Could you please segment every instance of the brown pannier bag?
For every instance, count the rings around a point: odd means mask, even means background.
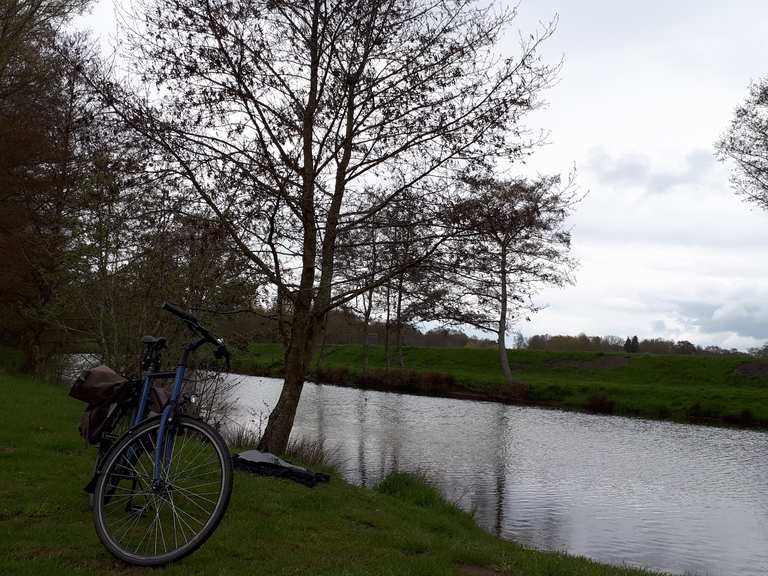
[[[110,368],[102,365],[89,369],[83,370],[78,377],[73,383],[70,390],[69,395],[74,398],[90,404],[99,404],[112,402],[119,398],[123,385],[127,382],[126,378],[118,374]]]
[[[107,366],[99,366],[82,371],[71,387],[69,395],[88,404],[80,420],[79,430],[82,437],[92,444],[98,443],[104,431],[104,425],[110,412],[110,405],[122,399],[128,388],[125,384],[129,381]]]

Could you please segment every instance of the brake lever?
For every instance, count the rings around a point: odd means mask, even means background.
[[[227,368],[227,372],[231,371],[231,367],[230,354],[228,350],[224,344],[220,344],[217,348],[214,353],[215,358],[220,359],[224,358],[226,367]]]

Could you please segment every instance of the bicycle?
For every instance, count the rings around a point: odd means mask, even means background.
[[[117,558],[131,564],[148,567],[164,565],[181,559],[195,551],[211,536],[224,516],[231,495],[233,474],[231,458],[226,444],[217,430],[201,420],[182,414],[185,402],[194,402],[194,396],[181,395],[189,356],[204,344],[215,346],[215,357],[229,359],[229,354],[222,341],[214,337],[195,317],[168,302],[162,307],[183,321],[199,338],[185,346],[176,369],[164,372],[159,370],[159,354],[166,343],[160,339],[145,339],[144,364],[151,370],[144,373],[140,393],[116,409],[124,413],[128,406],[135,407],[129,429],[107,448],[97,461],[92,511],[97,534],[103,545]],[[147,417],[153,380],[174,378],[169,397],[158,416]]]

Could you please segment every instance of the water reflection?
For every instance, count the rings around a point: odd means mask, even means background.
[[[452,501],[473,512],[479,524],[497,535],[539,548],[570,551],[611,563],[637,565],[680,573],[757,575],[768,574],[768,434],[514,407],[497,404],[411,396],[307,384],[298,410],[294,435],[319,439],[324,446],[338,448],[342,474],[350,481],[372,486],[394,468],[426,473]],[[239,392],[242,416],[276,402],[281,381],[246,377]]]

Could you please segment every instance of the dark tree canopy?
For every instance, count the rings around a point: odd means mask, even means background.
[[[60,351],[90,349],[116,369],[133,369],[140,335],[157,331],[173,338],[172,331],[160,328],[156,302],[186,300],[191,306],[242,306],[244,292],[251,300],[256,289],[243,273],[243,257],[229,248],[229,236],[209,211],[192,206],[179,210],[179,201],[144,169],[155,156],[144,140],[128,130],[100,101],[82,75],[95,51],[86,34],[72,32],[66,24],[87,3],[76,0],[11,0],[0,4],[0,259],[4,267],[0,279],[0,307],[4,312],[0,330],[0,344],[23,350],[29,369],[55,377],[56,359]]]

